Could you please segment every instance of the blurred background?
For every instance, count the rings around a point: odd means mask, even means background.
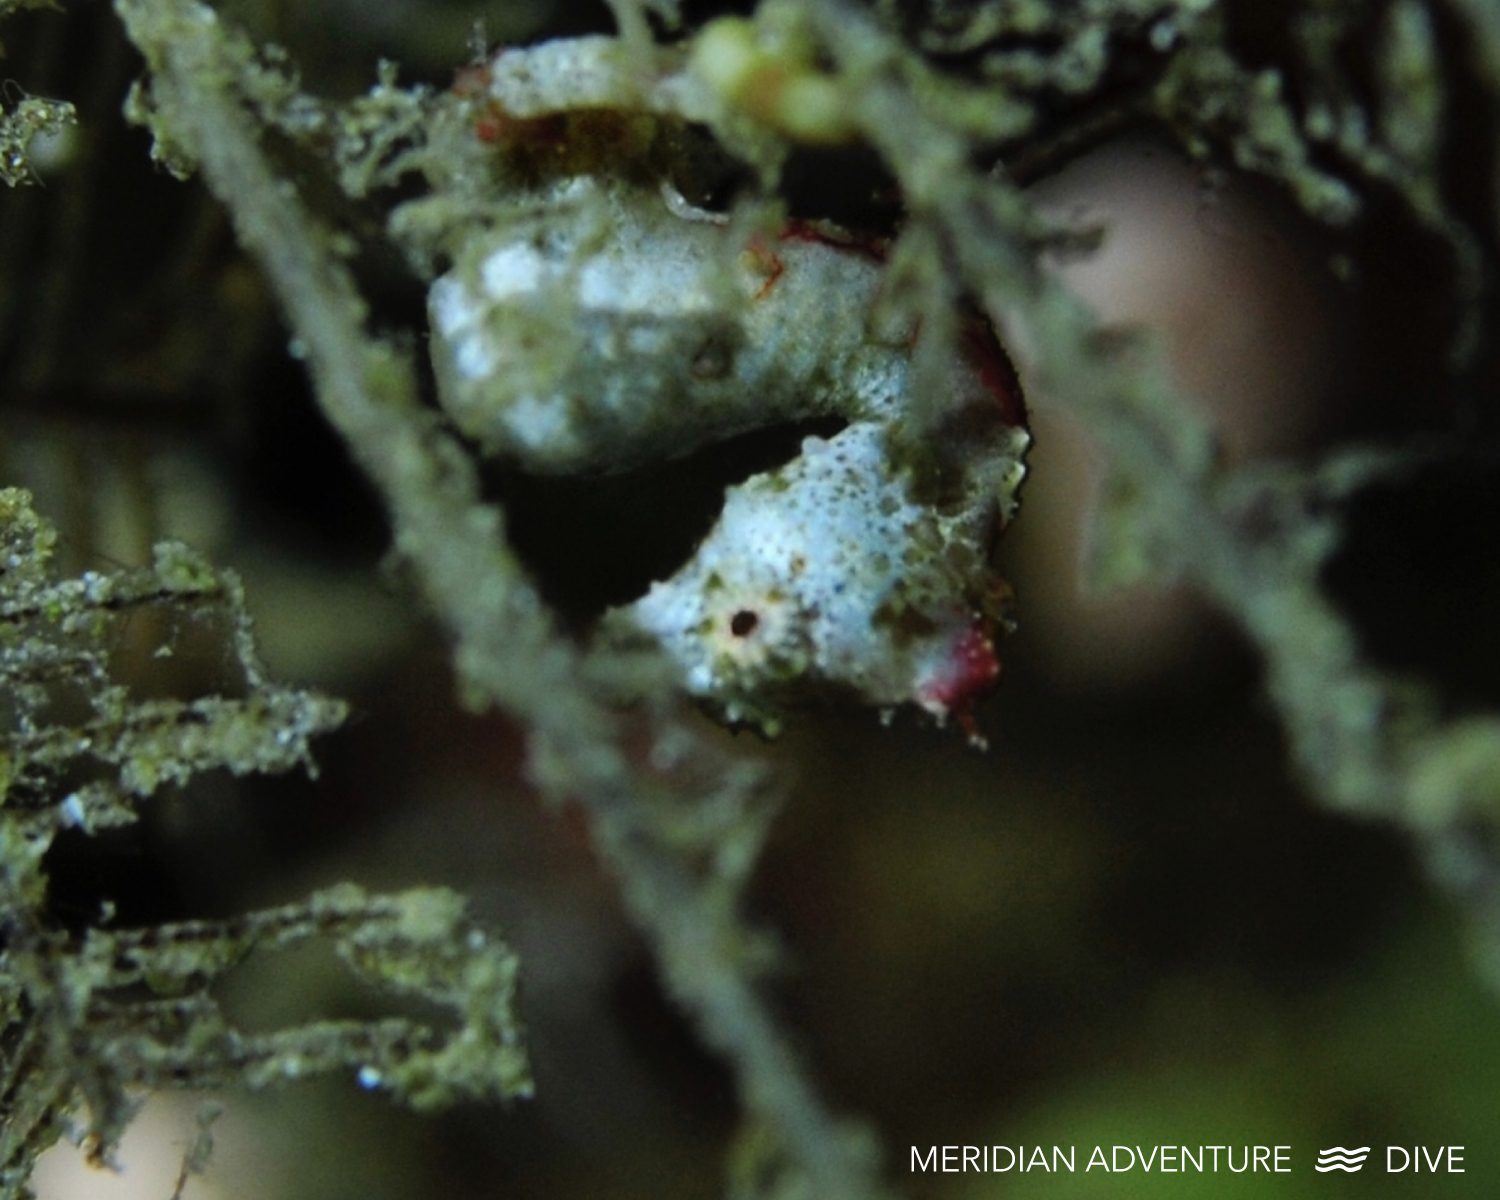
[[[1361,1195],[1493,1197],[1500,1185],[1493,1117],[1500,1078],[1500,1013],[1453,912],[1396,833],[1322,812],[1297,788],[1247,646],[1192,593],[1159,588],[1090,597],[1079,580],[1100,449],[1046,397],[1031,395],[1036,443],[1022,513],[1000,553],[1020,600],[999,691],[980,711],[988,753],[903,714],[888,730],[869,712],[810,710],[764,752],[795,781],[752,892],[752,911],[787,948],[774,996],[835,1106],[873,1119],[899,1186],[916,1197],[1327,1196],[1354,1190],[1307,1168],[1319,1146],[1466,1145],[1466,1175],[1360,1177]],[[102,2],[7,21],[5,72],[27,91],[74,100],[81,127],[36,155],[39,184],[0,197],[0,479],[35,490],[39,509],[59,523],[69,569],[144,561],[155,538],[180,537],[242,574],[272,672],[350,699],[356,717],[319,747],[320,779],[216,780],[152,802],[138,827],[59,843],[51,863],[59,919],[76,922],[113,897],[121,924],[232,914],[348,878],[373,888],[440,883],[463,890],[520,951],[537,1099],[418,1118],[340,1079],[263,1095],[224,1095],[214,1163],[184,1194],[212,1198],[698,1197],[718,1193],[737,1113],[729,1079],[667,1002],[574,813],[545,813],[521,782],[518,731],[457,708],[444,646],[384,557],[387,535],[379,508],[316,413],[270,298],[203,189],[156,172],[117,108],[138,66]],[[1336,248],[1257,182],[1187,163],[1165,142],[1137,132],[1099,147],[1035,184],[1046,211],[1104,231],[1100,253],[1054,264],[1107,319],[1153,327],[1235,462],[1307,457],[1342,441],[1461,427],[1465,414],[1421,406],[1420,382],[1441,357],[1444,331],[1413,295],[1423,279],[1423,247],[1377,227]],[[1432,487],[1425,509],[1374,501],[1333,582],[1368,620],[1375,649],[1486,700],[1497,693],[1492,471]],[[522,545],[554,602],[579,622],[681,561],[710,520],[730,466],[711,452],[690,463],[596,484],[544,484],[495,473]],[[380,56],[441,87],[465,58],[477,9],[489,43],[609,27],[604,7],[473,3],[237,0],[226,12],[289,48],[313,91],[349,96],[368,87]],[[1291,1144],[1299,1171],[1274,1177],[910,1176],[911,1145]],[[169,1195],[201,1098],[163,1095],[149,1105],[109,1176],[62,1147],[35,1181],[43,1200]],[[227,1004],[251,1029],[370,1009],[330,958],[314,953],[250,960],[230,981]],[[422,329],[421,290],[379,256],[359,265],[384,327]],[[227,656],[209,644],[171,666],[185,688],[222,670]],[[797,193],[818,196],[815,168]]]

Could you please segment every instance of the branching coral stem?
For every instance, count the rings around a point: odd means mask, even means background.
[[[772,1129],[790,1159],[821,1197],[875,1195],[874,1166],[817,1095],[798,1056],[754,988],[741,949],[749,937],[722,891],[704,883],[652,831],[641,810],[654,785],[626,758],[616,717],[589,693],[584,657],[556,633],[547,610],[506,542],[501,512],[481,501],[476,475],[465,452],[418,403],[410,366],[394,348],[364,333],[365,306],[348,271],[258,145],[258,129],[239,97],[236,79],[245,66],[211,10],[190,0],[117,0],[116,9],[154,72],[153,95],[162,125],[196,160],[208,185],[230,212],[243,245],[261,264],[303,346],[322,409],[381,492],[390,510],[398,549],[415,567],[429,604],[453,639],[458,672],[474,699],[516,715],[532,730],[532,773],[545,792],[575,796],[589,814],[598,847],[620,878],[627,905],[661,960],[668,988],[696,1020],[705,1040],[732,1063],[748,1110]]]
[[[903,49],[861,7],[846,0],[818,0],[808,8],[815,25],[854,88],[853,118],[900,182],[914,218],[935,228],[968,287],[992,316],[1028,378],[1031,396],[1067,405],[1108,449],[1116,482],[1131,498],[1129,536],[1158,575],[1179,575],[1197,584],[1240,623],[1265,657],[1266,681],[1300,769],[1327,804],[1402,823],[1432,851],[1440,871],[1464,888],[1489,921],[1500,924],[1500,897],[1492,872],[1474,870],[1470,818],[1500,800],[1500,718],[1492,715],[1445,723],[1423,687],[1382,673],[1363,658],[1355,631],[1319,586],[1320,572],[1339,539],[1328,501],[1353,490],[1381,465],[1369,454],[1340,455],[1304,474],[1229,473],[1218,463],[1208,429],[1179,395],[1150,346],[1111,339],[1065,286],[1038,270],[1028,235],[1035,218],[1015,185],[972,167],[968,140],[904,81],[899,70]]]

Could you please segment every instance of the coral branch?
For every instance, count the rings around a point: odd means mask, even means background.
[[[208,184],[230,210],[243,244],[260,261],[305,349],[321,404],[389,505],[398,549],[415,568],[428,601],[454,642],[455,662],[470,701],[498,706],[531,727],[533,779],[550,796],[576,796],[589,815],[600,851],[619,875],[629,911],[654,944],[669,989],[695,1018],[707,1042],[730,1060],[750,1112],[771,1128],[792,1164],[820,1197],[873,1195],[878,1187],[864,1141],[837,1123],[816,1094],[800,1061],[753,986],[747,949],[752,939],[735,914],[735,886],[744,869],[702,880],[667,842],[653,807],[680,804],[626,757],[618,719],[596,698],[599,669],[557,634],[546,609],[507,543],[500,511],[481,502],[474,470],[465,453],[417,403],[409,367],[394,350],[363,333],[364,306],[348,273],[257,145],[258,131],[235,88],[243,68],[210,10],[189,0],[118,0],[117,11],[153,69],[157,121],[198,163]],[[663,725],[656,736],[713,773],[706,800],[739,811],[752,844],[758,832],[766,780]]]
[[[346,886],[282,908],[225,921],[171,923],[138,930],[95,927],[78,937],[64,931],[49,908],[44,856],[61,831],[90,833],[137,820],[142,798],[212,770],[266,774],[311,767],[310,739],[341,725],[347,708],[335,699],[274,684],[259,664],[239,583],[177,543],[161,543],[150,567],[58,579],[51,559],[57,536],[19,489],[0,489],[0,689],[6,697],[6,725],[0,732],[0,1198],[24,1197],[36,1156],[79,1124],[95,1157],[106,1159],[136,1109],[140,1088],[265,1085],[324,1072],[345,1071],[420,1108],[463,1098],[523,1095],[530,1084],[513,1003],[517,962],[506,946],[470,922],[458,897],[436,889],[380,898]],[[272,1032],[246,1033],[228,1019],[211,989],[251,951],[283,948],[324,937],[364,980],[450,1010],[449,1026],[398,1017],[375,1022],[314,1021]],[[111,659],[122,625],[143,610],[180,615],[211,609],[222,618],[240,669],[234,695],[141,699],[116,673]],[[169,634],[158,648],[170,657],[175,642]]]
[[[1158,575],[1181,575],[1200,586],[1240,623],[1265,657],[1267,687],[1279,711],[1297,764],[1326,803],[1350,811],[1400,822],[1435,854],[1438,872],[1465,890],[1487,924],[1500,909],[1494,870],[1478,868],[1474,824],[1489,827],[1500,791],[1500,714],[1446,724],[1426,688],[1380,672],[1363,659],[1354,631],[1320,587],[1320,572],[1338,542],[1337,508],[1327,502],[1355,490],[1378,466],[1371,454],[1337,457],[1305,475],[1231,474],[1217,464],[1207,430],[1178,395],[1150,347],[1132,346],[1128,357],[1062,285],[1037,271],[1029,240],[1036,221],[1020,191],[1000,177],[985,177],[968,164],[964,135],[900,76],[901,45],[857,6],[844,0],[819,0],[811,7],[818,29],[850,78],[861,80],[854,108],[863,131],[904,187],[916,218],[939,229],[969,286],[996,321],[1038,394],[1071,407],[1109,450],[1118,493],[1130,497],[1111,554],[1148,561]]]

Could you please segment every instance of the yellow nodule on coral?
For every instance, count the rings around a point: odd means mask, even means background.
[[[695,40],[691,57],[691,68],[726,100],[794,141],[812,144],[834,144],[852,141],[858,132],[848,116],[848,103],[836,77],[815,67],[804,54],[779,52],[762,45],[753,22],[742,18],[722,18],[707,25]]]

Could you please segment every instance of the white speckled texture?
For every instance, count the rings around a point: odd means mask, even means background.
[[[894,318],[881,303],[886,270],[880,249],[829,229],[795,222],[770,235],[696,209],[668,190],[575,170],[508,197],[506,218],[475,233],[430,293],[432,352],[441,402],[455,423],[485,450],[535,474],[624,470],[758,428],[819,417],[840,417],[846,426],[829,438],[808,437],[793,461],[729,489],[718,522],[682,568],[635,601],[605,614],[598,637],[656,642],[677,665],[683,687],[730,720],[775,729],[784,706],[807,693],[834,691],[886,708],[912,702],[941,718],[967,709],[999,672],[992,641],[1004,625],[1004,588],[987,556],[994,533],[1013,515],[1028,437],[999,352],[981,336],[946,368],[947,403],[924,407],[952,418],[917,438],[910,427],[914,322]],[[654,82],[630,80],[628,63],[608,38],[501,53],[492,63],[489,94],[505,111],[524,118],[578,107],[657,111],[676,102]]]
[[[982,491],[956,506],[939,509],[913,501],[907,480],[892,469],[882,423],[858,421],[830,439],[808,438],[794,462],[729,490],[719,521],[686,566],[625,610],[626,618],[657,639],[682,667],[688,690],[715,701],[730,720],[765,722],[785,696],[820,685],[837,685],[881,707],[914,700],[941,716],[951,707],[936,688],[975,626],[983,626],[987,571],[977,553],[1007,497]],[[1026,436],[1018,429],[1001,454],[1008,463],[1023,450]]]
[[[654,190],[571,179],[567,187],[565,224],[554,213],[478,237],[430,293],[434,356],[443,404],[464,431],[494,453],[521,457],[534,469],[562,472],[623,468],[756,427],[818,415],[872,416],[899,403],[909,365],[905,338],[877,337],[869,329],[883,269],[869,254],[807,237],[751,238],[718,223],[683,218]],[[555,409],[552,423],[569,431],[549,455],[532,435],[541,408]]]

